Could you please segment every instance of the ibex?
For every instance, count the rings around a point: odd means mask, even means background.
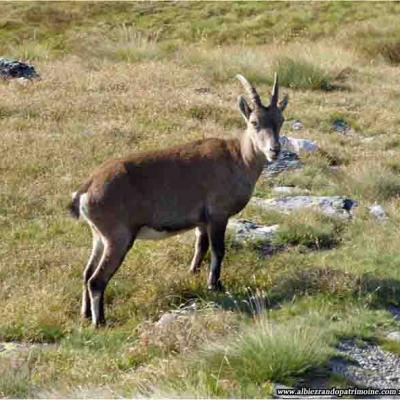
[[[99,167],[73,196],[73,200],[69,206],[71,214],[76,218],[82,217],[90,226],[93,237],[92,252],[83,274],[84,284],[81,317],[92,319],[93,326],[105,323],[104,310],[104,292],[109,281],[120,266],[124,258],[136,239],[162,239],[195,228],[196,232],[195,250],[189,271],[196,274],[211,244],[211,258],[208,285],[211,290],[221,290],[220,270],[224,254],[224,238],[228,219],[246,206],[252,194],[256,182],[267,160],[271,162],[276,160],[280,152],[279,132],[284,120],[282,113],[288,102],[287,96],[278,104],[278,83],[276,75],[269,106],[264,106],[255,88],[241,74],[237,76],[251,100],[252,108],[241,95],[238,100],[239,109],[247,124],[247,129],[240,139],[224,139],[208,138],[165,150],[110,160]]]

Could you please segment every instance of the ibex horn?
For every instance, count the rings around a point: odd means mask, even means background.
[[[279,91],[278,78],[278,74],[276,73],[275,72],[274,81],[271,98],[271,105],[273,106],[277,106],[279,97]]]
[[[237,73],[236,77],[242,84],[245,89],[250,97],[250,98],[254,105],[258,106],[262,105],[260,97],[257,92],[255,88],[251,85],[245,77]]]

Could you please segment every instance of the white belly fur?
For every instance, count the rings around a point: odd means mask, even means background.
[[[181,233],[185,232],[185,230],[179,231],[158,231],[154,229],[144,226],[139,231],[136,237],[136,239],[143,240],[161,240]]]

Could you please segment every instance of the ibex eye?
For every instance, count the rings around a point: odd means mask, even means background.
[[[258,125],[258,122],[256,121],[251,121],[252,125],[255,127],[259,126]]]

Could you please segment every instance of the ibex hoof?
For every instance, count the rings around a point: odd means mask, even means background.
[[[225,290],[225,289],[223,285],[219,280],[218,282],[214,284],[210,284],[208,285],[208,289],[215,292],[221,292]]]
[[[104,327],[106,325],[106,321],[103,319],[102,320],[96,321],[92,321],[92,324],[93,328],[97,328]]]

